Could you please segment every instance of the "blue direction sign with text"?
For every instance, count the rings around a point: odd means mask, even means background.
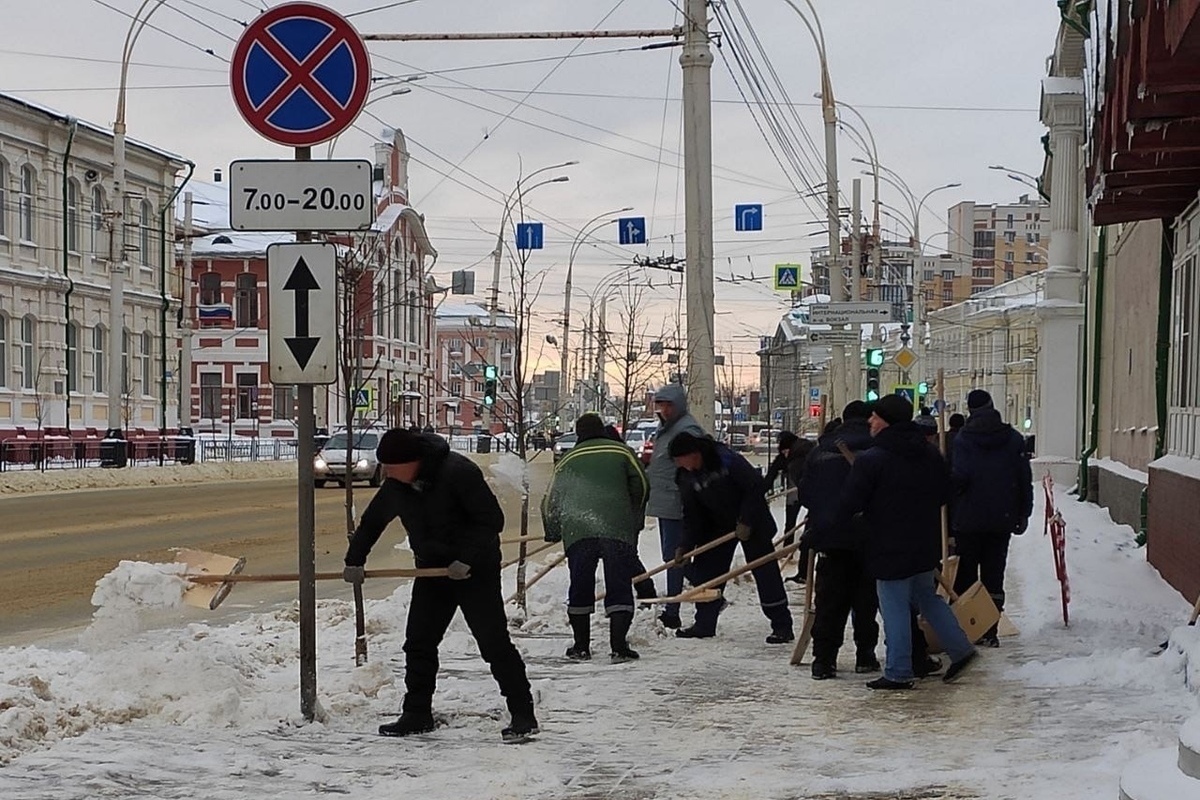
[[[737,204],[734,209],[735,217],[735,230],[740,231],[758,231],[763,229],[763,204]]]
[[[646,241],[646,226],[644,217],[618,218],[619,238],[619,245],[644,245]]]
[[[539,222],[523,222],[516,225],[516,244],[518,250],[534,250],[543,249],[543,223]]]

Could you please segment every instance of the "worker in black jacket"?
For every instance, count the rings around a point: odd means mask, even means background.
[[[781,475],[785,478],[784,487],[787,491],[785,510],[785,537],[783,541],[784,546],[791,544],[795,538],[795,529],[801,505],[797,497],[797,488],[803,478],[807,456],[813,451],[815,445],[812,441],[800,437],[789,431],[784,431],[779,434],[778,443],[779,453],[769,466],[765,479],[765,483],[768,491],[773,487],[777,477]],[[799,551],[799,558],[802,565],[807,561],[807,550],[802,547]],[[803,583],[803,566],[799,574]]]
[[[399,720],[379,727],[381,736],[404,736],[433,731],[432,703],[438,667],[438,647],[456,611],[460,608],[483,657],[489,665],[512,714],[512,723],[501,732],[506,741],[520,741],[538,732],[530,687],[522,658],[510,640],[501,589],[501,558],[499,536],[504,526],[504,513],[478,467],[464,456],[451,452],[446,441],[437,435],[391,429],[382,436],[375,452],[386,479],[367,507],[352,538],[345,557],[344,580],[360,584],[368,554],[392,519],[398,519],[405,528],[417,567],[448,568],[449,577],[415,578],[406,628],[406,692]]]
[[[676,477],[683,509],[683,533],[675,561],[682,562],[685,553],[734,530],[737,535],[735,539],[695,557],[687,569],[687,578],[696,586],[729,572],[737,542],[741,543],[745,560],[749,562],[772,552],[772,538],[778,529],[765,498],[762,474],[743,457],[709,438],[681,431],[669,444],[669,454],[678,470]],[[752,571],[761,606],[772,627],[767,643],[785,643],[794,640],[793,626],[785,590],[777,562],[771,561]],[[675,632],[679,638],[709,638],[715,635],[717,619],[724,600],[696,604],[695,624]]]

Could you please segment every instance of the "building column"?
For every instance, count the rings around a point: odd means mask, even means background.
[[[1074,481],[1080,442],[1079,395],[1081,387],[1081,328],[1084,314],[1080,238],[1081,201],[1084,178],[1081,169],[1081,151],[1083,139],[1084,91],[1082,79],[1054,77],[1043,80],[1041,115],[1049,130],[1052,165],[1050,211],[1051,230],[1043,297],[1036,306],[1040,349],[1038,356],[1038,406],[1035,417],[1038,463],[1053,473],[1057,482],[1067,485]]]

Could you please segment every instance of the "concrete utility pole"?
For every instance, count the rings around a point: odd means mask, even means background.
[[[713,431],[715,395],[713,270],[711,116],[711,68],[713,61],[709,40],[706,0],[686,0],[684,44],[680,59],[683,87],[683,117],[686,253],[687,344],[687,370],[691,378],[690,407],[702,428]]]
[[[180,343],[180,398],[178,414],[180,427],[191,427],[191,405],[192,333],[190,302],[193,249],[193,194],[189,191],[184,194],[184,236],[182,258],[182,267]]]
[[[837,118],[836,103],[824,58],[822,53],[822,99],[825,141],[827,215],[828,234],[830,289],[831,300],[836,303],[845,301],[845,283],[840,260],[840,231],[837,158]],[[835,342],[831,347],[829,394],[829,405],[836,416],[847,401],[846,350],[845,345]],[[844,326],[834,326],[835,331]]]
[[[111,241],[110,250],[110,295],[109,313],[110,325],[109,338],[107,424],[110,430],[122,430],[122,395],[126,389],[122,353],[123,339],[124,277],[127,269],[125,231],[125,194],[124,189],[126,166],[125,144],[124,97],[122,92],[118,118],[114,123],[112,211],[109,216]]]
[[[855,178],[852,182],[852,216],[851,293],[853,302],[861,300],[860,285],[860,267],[862,255],[861,194],[861,179]],[[852,398],[857,399],[863,395],[861,345],[853,346],[848,354],[850,361],[847,370],[847,403]],[[857,323],[850,326],[858,335],[859,342],[861,342],[862,325]]]

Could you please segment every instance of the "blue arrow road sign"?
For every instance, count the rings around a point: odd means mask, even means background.
[[[516,227],[516,244],[518,250],[534,250],[543,249],[543,223],[539,222],[529,222],[527,223],[518,223]]]
[[[619,244],[624,245],[638,245],[646,243],[646,226],[644,217],[618,218],[619,238]]]
[[[735,217],[735,230],[740,231],[758,231],[763,229],[763,204],[737,204],[734,209]]]

